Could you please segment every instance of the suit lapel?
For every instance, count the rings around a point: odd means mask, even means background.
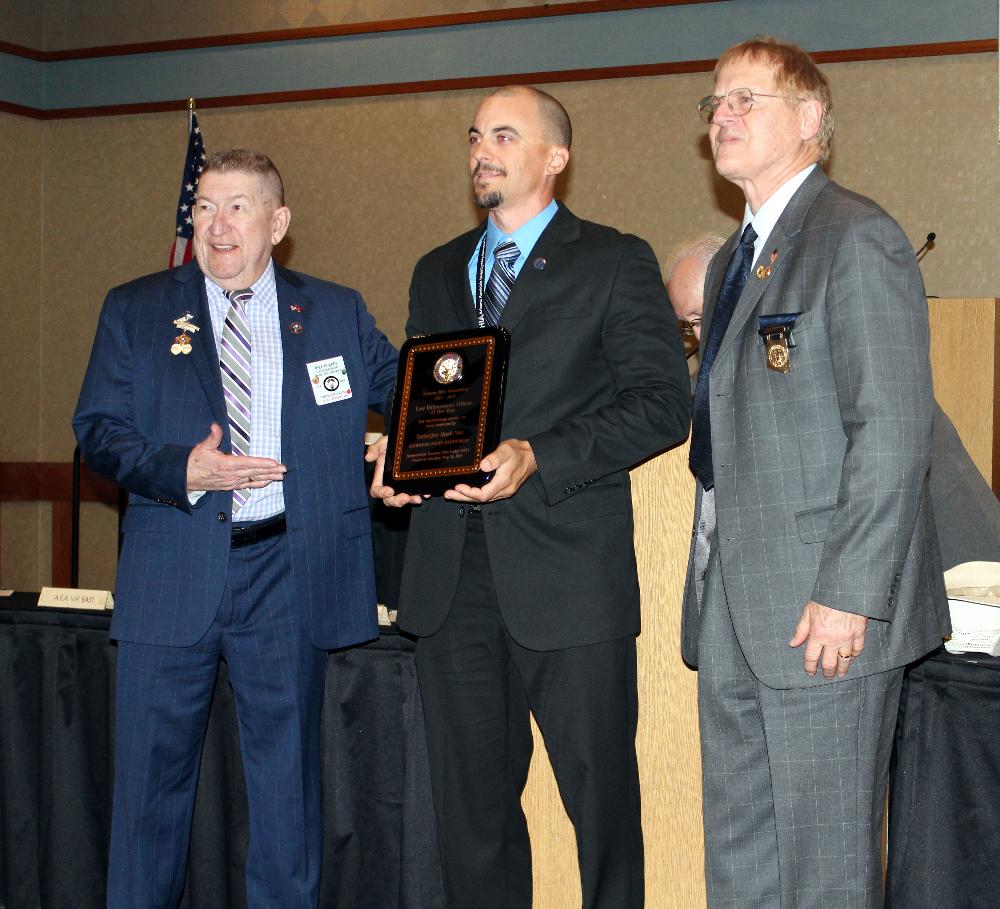
[[[707,275],[703,302],[702,323],[699,348],[699,357],[703,355],[703,347],[707,340],[714,310],[723,281],[728,263],[739,241],[740,231],[736,231],[727,241],[713,259]]]
[[[734,344],[742,334],[745,325],[781,267],[788,267],[789,254],[801,229],[805,217],[816,197],[829,180],[818,165],[791,198],[768,237],[766,247],[762,249],[753,266],[718,352],[717,363]],[[759,266],[771,266],[770,274],[760,279],[755,272]],[[779,257],[771,264],[771,256],[776,249]],[[733,247],[727,242],[730,256]],[[717,297],[718,287],[714,290]],[[718,281],[721,286],[721,274]]]
[[[522,266],[500,319],[501,325],[512,330],[536,300],[544,296],[568,266],[565,246],[579,239],[580,233],[580,221],[566,207],[559,203],[559,209],[541,235]]]
[[[302,282],[294,273],[274,264],[282,356],[282,390],[281,423],[284,435],[287,427],[293,426],[297,408],[303,397],[296,388],[297,382],[305,382],[307,377],[304,367],[310,327],[315,326],[310,299],[302,292]],[[284,439],[282,451],[286,451]]]
[[[467,234],[464,241],[456,244],[456,261],[452,267],[447,268],[444,278],[445,287],[453,308],[456,321],[462,329],[476,326],[476,308],[470,285],[468,273],[468,263],[477,252],[486,230],[486,221],[484,220],[479,227]]]
[[[196,262],[191,262],[173,271],[174,284],[169,291],[171,311],[174,319],[180,318],[186,312],[191,312],[191,321],[202,330],[192,340],[191,358],[216,422],[223,428],[224,436],[228,440],[228,420],[215,340],[214,328],[205,290],[204,277]]]

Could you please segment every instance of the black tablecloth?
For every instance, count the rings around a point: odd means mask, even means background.
[[[97,909],[104,906],[112,779],[115,647],[107,641],[107,614],[34,608],[35,595],[17,595],[0,601],[0,905],[10,909]],[[324,909],[439,909],[443,903],[424,734],[410,640],[396,634],[384,634],[379,641],[331,654],[323,712],[323,795],[324,859],[320,905]],[[247,839],[247,811],[231,690],[222,663],[205,739],[183,909],[225,909],[245,906],[243,869]]]
[[[892,909],[992,909],[1000,904],[1000,659],[979,655],[950,655],[943,648],[908,669],[904,680],[891,775],[886,908]]]

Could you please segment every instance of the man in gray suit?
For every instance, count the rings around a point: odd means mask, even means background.
[[[1000,561],[1000,502],[967,451],[953,423],[936,402],[933,417],[931,466],[929,476],[930,495],[944,571],[968,561]],[[726,241],[716,234],[707,234],[678,245],[667,258],[664,270],[668,294],[677,319],[686,325],[696,341],[700,341],[705,282],[710,261]]]
[[[818,164],[827,157],[833,125],[827,81],[802,49],[765,37],[726,50],[716,67],[714,92],[700,103],[718,172],[743,190],[747,202],[743,225],[714,258],[707,280],[690,462],[698,480],[694,542],[685,593],[682,644],[685,660],[698,666],[708,900],[711,907],[803,909],[824,906],[852,909],[881,906],[880,820],[903,665],[938,646],[949,629],[941,565],[928,488],[933,405],[926,301],[912,249],[899,226],[874,203],[829,182]],[[695,565],[708,552],[700,597]]]

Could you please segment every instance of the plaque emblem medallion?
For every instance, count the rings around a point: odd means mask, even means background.
[[[438,358],[434,364],[433,369],[434,378],[439,384],[446,385],[459,381],[463,377],[464,367],[464,361],[461,355],[456,351],[449,351]]]
[[[770,369],[784,373],[790,372],[790,363],[789,352],[786,340],[783,338],[775,341],[769,341],[766,348],[767,354],[767,364]]]

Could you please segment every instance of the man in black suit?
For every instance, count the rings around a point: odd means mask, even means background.
[[[556,180],[569,163],[570,119],[555,98],[529,87],[499,89],[482,102],[469,129],[470,161],[476,203],[491,212],[485,223],[421,258],[410,288],[408,335],[440,333],[500,322],[512,336],[501,444],[480,463],[496,476],[480,489],[461,484],[435,499],[395,494],[377,478],[372,492],[392,504],[414,504],[400,600],[400,625],[418,637],[417,662],[429,742],[433,788],[449,903],[454,909],[531,906],[531,856],[520,800],[532,752],[529,710],[541,729],[566,810],[576,830],[584,906],[626,909],[643,905],[643,854],[635,738],[637,719],[636,652],[640,615],[628,468],[684,438],[688,429],[690,394],[680,337],[671,319],[655,256],[643,240],[579,219],[554,199]],[[495,269],[508,289],[496,292]]]

